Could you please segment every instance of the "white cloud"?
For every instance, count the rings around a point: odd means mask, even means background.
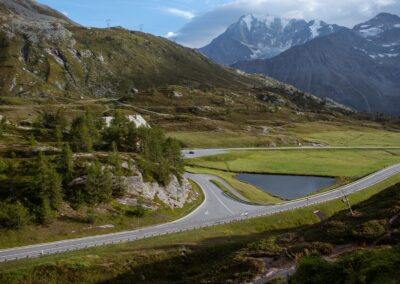
[[[171,14],[176,16],[191,20],[192,19],[195,17],[195,14],[189,11],[181,10],[182,9],[171,8],[167,8],[166,11]]]
[[[173,32],[169,32],[164,36],[167,38],[176,38],[178,35],[178,33]]]
[[[236,21],[244,14],[257,14],[279,16],[287,18],[320,19],[332,23],[350,27],[369,19],[381,12],[387,12],[395,14],[400,14],[400,0],[235,0],[227,4],[221,5],[210,11],[201,15],[195,17],[179,31],[179,35],[177,39],[181,44],[192,47],[201,47],[207,44],[214,38],[226,30],[228,26]]]

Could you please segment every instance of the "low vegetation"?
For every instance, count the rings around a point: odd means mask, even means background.
[[[95,228],[88,230],[87,234],[99,227],[107,221],[111,222],[111,227],[121,229],[131,227],[135,220],[129,221],[129,215],[146,219],[141,212],[149,211],[142,208],[145,203],[139,203],[137,208],[120,208],[115,200],[127,195],[127,185],[124,177],[137,175],[139,170],[143,175],[145,181],[168,185],[173,174],[180,178],[183,172],[183,163],[179,142],[171,138],[167,138],[160,128],[137,128],[135,124],[129,121],[123,113],[118,110],[114,112],[114,119],[107,128],[101,114],[88,110],[83,111],[72,119],[68,118],[62,109],[40,113],[29,130],[24,130],[30,138],[30,144],[17,147],[7,147],[0,155],[0,232],[0,246],[4,247],[12,244],[51,240],[85,234],[81,230],[85,227]],[[151,224],[173,219],[174,215],[160,204],[154,204],[159,210],[160,218],[149,212],[148,216],[153,216],[153,221],[149,222],[148,218],[142,223]],[[36,227],[43,234],[34,238],[30,235],[20,236],[27,226],[26,233]],[[19,129],[15,126],[4,122],[3,135],[7,135]],[[47,228],[55,229],[59,234],[49,237]],[[101,222],[94,220],[99,218]]]
[[[344,202],[337,200],[328,203],[247,221],[138,241],[137,242],[91,249],[59,255],[48,256],[38,259],[7,263],[0,265],[0,280],[4,283],[35,283],[39,281],[54,281],[58,283],[68,283],[76,281],[83,283],[124,283],[133,281],[143,283],[181,283],[206,281],[213,283],[222,283],[228,281],[236,283],[250,280],[264,269],[264,259],[269,255],[275,255],[287,246],[292,253],[298,253],[299,260],[313,252],[328,253],[334,246],[327,243],[310,241],[313,245],[294,241],[297,234],[324,228],[323,225],[339,219],[346,223],[347,218],[357,223],[357,217],[349,217]],[[387,189],[400,181],[400,174],[383,182],[349,197],[356,212],[371,212],[368,216],[361,217],[359,224],[371,220],[386,218],[392,214],[389,208],[396,208],[398,193],[392,198],[394,192],[398,192],[397,188]],[[327,216],[335,216],[320,224],[320,220],[313,212],[318,209]],[[371,210],[370,204],[382,209]],[[385,215],[379,215],[386,211]]]

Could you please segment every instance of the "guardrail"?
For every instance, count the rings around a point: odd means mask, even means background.
[[[79,239],[70,240],[70,243],[77,241],[82,241],[82,243],[68,245],[68,240],[64,241],[65,245],[61,245],[58,243],[53,243],[43,244],[42,246],[56,245],[53,248],[41,249],[39,244],[36,250],[28,252],[23,252],[5,256],[0,256],[0,262],[7,262],[38,257],[55,254],[107,245],[130,242],[147,238],[172,234],[221,225],[244,221],[255,218],[268,216],[284,212],[288,212],[338,199],[341,197],[339,190],[316,196],[307,200],[300,200],[296,201],[291,204],[281,204],[282,208],[274,208],[274,206],[267,207],[258,211],[250,212],[246,215],[229,216],[194,225],[174,223],[159,225],[155,227],[128,232],[121,232],[120,235],[124,234],[124,236],[110,235],[110,239],[94,240],[96,238],[100,238],[105,236],[97,236]],[[382,177],[369,185],[369,187],[381,182],[400,171],[397,167],[393,166],[386,169],[386,174]],[[360,192],[363,188],[355,188],[350,193]],[[154,233],[150,230],[162,230]],[[167,226],[179,226],[179,228],[169,227]],[[289,208],[282,207],[286,205],[291,207]],[[376,173],[381,173],[385,170],[383,170]],[[144,234],[137,235],[142,232]],[[323,197],[323,199],[316,199]],[[146,230],[149,232],[144,232]]]
[[[36,251],[20,253],[7,256],[0,257],[0,262],[7,262],[25,259],[34,258],[61,253],[76,251],[76,250],[93,248],[99,246],[118,244],[130,242],[153,237],[156,237],[173,234],[195,230],[202,229],[219,225],[232,224],[230,223],[245,221],[256,218],[268,216],[284,212],[288,212],[318,204],[321,202],[315,202],[307,205],[295,207],[288,209],[280,209],[269,212],[258,212],[250,213],[246,216],[237,216],[218,219],[202,224],[192,225],[178,229],[172,228],[170,229],[166,228],[166,230],[162,232],[149,232],[142,235],[116,237],[109,240],[88,241],[87,243],[75,244],[69,245],[46,249],[40,249],[40,246]],[[132,234],[136,234],[140,232],[140,230],[132,231]]]

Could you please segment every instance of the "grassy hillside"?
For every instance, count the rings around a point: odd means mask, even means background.
[[[348,216],[344,203],[339,200],[307,208],[242,222],[149,239],[126,244],[96,248],[59,255],[47,256],[42,258],[0,264],[0,280],[4,283],[35,283],[39,282],[58,283],[69,283],[78,281],[84,283],[184,283],[192,282],[223,283],[242,283],[282,265],[289,263],[294,259],[286,259],[285,249],[291,254],[298,254],[298,260],[313,253],[328,252],[339,244],[335,241],[317,245],[318,241],[311,238],[317,232],[341,222],[350,234],[354,226],[359,229],[362,224],[377,220],[386,223],[398,210],[397,205],[399,201],[398,190],[399,174],[389,180],[351,196],[350,200],[359,214],[353,218]],[[320,221],[314,213],[318,209],[327,216],[335,216],[317,225]],[[355,249],[363,240],[358,237],[348,240]],[[276,255],[279,262],[270,264],[263,262]],[[305,232],[309,235],[310,240],[301,240]],[[377,239],[371,238],[367,244]],[[285,262],[280,262],[280,254]],[[393,229],[399,225],[397,221]]]
[[[232,151],[226,154],[191,159],[186,162],[190,165],[233,172],[268,173],[308,175],[345,177],[350,178],[358,178],[374,172],[386,167],[400,162],[400,149],[364,150],[337,150],[312,149],[308,150],[274,150],[242,151]]]

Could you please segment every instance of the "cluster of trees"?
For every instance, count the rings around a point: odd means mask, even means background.
[[[139,154],[139,165],[147,181],[156,181],[164,185],[169,184],[171,173],[180,177],[183,171],[183,160],[181,154],[181,144],[176,140],[171,138],[167,138],[162,130],[158,128],[149,128],[143,127],[137,128],[134,122],[130,122],[125,114],[119,110],[115,111],[114,118],[109,127],[106,127],[102,117],[89,111],[75,118],[69,126],[63,110],[59,110],[55,113],[44,113],[36,124],[39,129],[38,133],[49,131],[53,134],[55,140],[59,142],[61,138],[70,143],[74,151],[81,152],[90,152],[98,150],[105,151],[120,151]]]
[[[124,177],[131,174],[131,160],[130,156],[134,156],[146,180],[153,181],[166,185],[170,182],[171,173],[180,177],[183,171],[183,163],[180,144],[176,140],[166,137],[163,131],[158,128],[137,128],[122,112],[116,111],[115,117],[110,126],[106,127],[101,116],[88,111],[77,117],[70,123],[62,109],[55,112],[45,112],[35,121],[31,141],[55,141],[62,145],[62,154],[49,157],[42,155],[32,159],[18,159],[13,155],[5,161],[0,160],[0,227],[18,228],[30,222],[48,224],[54,221],[64,202],[69,203],[74,209],[84,205],[91,207],[111,201],[113,198],[122,196],[126,193],[127,187]],[[92,152],[99,151],[108,152],[108,158],[101,160],[94,158],[89,160],[75,159],[73,152]],[[123,159],[120,152],[125,152],[128,159]],[[76,182],[76,178],[82,178],[81,182]]]
[[[119,197],[125,195],[126,187],[123,176],[130,174],[122,166],[122,158],[117,151],[111,152],[107,161],[102,163],[96,159],[84,163],[75,161],[70,147],[67,143],[63,148],[63,153],[57,157],[47,157],[41,154],[36,158],[22,165],[10,159],[6,162],[0,160],[0,174],[3,178],[0,198],[4,201],[0,201],[0,227],[13,228],[19,228],[32,221],[41,224],[49,224],[54,221],[64,202],[68,203],[76,209],[83,205],[91,207],[108,202],[114,197]],[[83,177],[84,183],[77,185],[69,184],[78,177]]]

